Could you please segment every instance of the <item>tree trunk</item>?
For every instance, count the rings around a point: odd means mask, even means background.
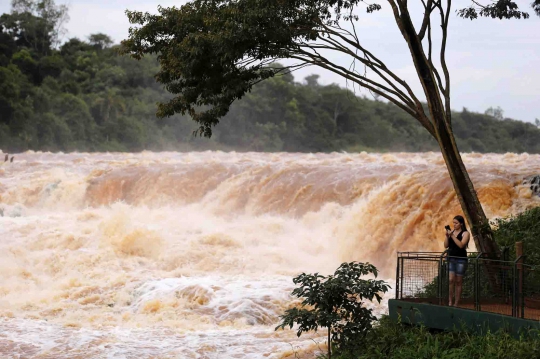
[[[487,218],[478,199],[476,192],[460,156],[451,127],[451,119],[447,118],[450,112],[445,110],[436,80],[430,64],[424,52],[421,41],[417,35],[406,6],[400,6],[398,25],[408,45],[420,81],[423,87],[434,127],[435,137],[438,143],[464,214],[471,228],[471,232],[478,251],[486,253],[491,257],[498,257],[498,248],[493,238],[492,232]]]
[[[328,359],[331,359],[331,328],[329,325],[328,330]]]
[[[491,257],[498,257],[498,248],[493,238],[488,220],[480,203],[473,185],[468,174],[456,145],[453,132],[437,120],[437,127],[438,142],[456,193],[467,221],[471,227],[471,233],[478,251],[488,254]]]

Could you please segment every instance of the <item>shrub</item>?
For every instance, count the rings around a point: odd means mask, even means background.
[[[524,248],[524,253],[526,256],[526,263],[536,265],[540,265],[540,207],[535,207],[517,215],[493,221],[492,224],[495,228],[494,232],[495,238],[499,246],[508,246],[510,251],[510,258],[515,260],[515,242],[522,241]]]
[[[458,330],[447,332],[433,332],[424,327],[404,325],[393,321],[388,317],[382,317],[379,322],[369,333],[360,354],[356,356],[343,356],[342,359],[348,358],[361,359],[430,359],[434,358],[441,359],[459,359],[463,358],[486,359],[527,359],[540,357],[540,340],[537,333],[528,333],[532,335],[515,338],[509,334],[501,331],[496,333],[488,333],[484,335],[474,335],[466,331]]]
[[[363,340],[371,328],[375,317],[370,309],[363,306],[364,299],[371,301],[375,298],[380,303],[382,298],[380,294],[388,291],[389,287],[383,280],[364,279],[360,277],[371,274],[377,277],[378,272],[375,266],[368,263],[351,262],[341,264],[334,274],[326,277],[319,274],[307,274],[303,273],[293,279],[293,282],[300,286],[293,290],[292,295],[302,299],[301,306],[288,309],[281,318],[282,322],[275,330],[288,326],[292,328],[296,323],[298,327],[297,332],[298,337],[304,332],[317,331],[319,327],[328,329],[328,358],[331,358],[331,350],[332,346],[340,353],[354,353],[363,344]]]

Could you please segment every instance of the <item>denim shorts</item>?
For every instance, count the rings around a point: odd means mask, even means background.
[[[460,258],[452,257],[448,259],[448,264],[449,272],[453,272],[458,276],[464,276],[467,269],[467,265],[468,263],[467,258]]]

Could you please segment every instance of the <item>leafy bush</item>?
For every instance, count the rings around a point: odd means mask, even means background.
[[[409,326],[394,322],[388,317],[382,317],[378,323],[368,334],[365,341],[365,345],[358,356],[343,355],[341,359],[408,359],[412,358],[419,359],[460,359],[464,358],[477,359],[528,359],[540,357],[540,340],[536,332],[529,336],[524,336],[517,339],[505,332],[489,333],[482,335],[473,335],[466,331],[438,332],[430,332],[426,327]]]
[[[368,263],[351,262],[341,264],[334,274],[326,277],[319,274],[307,274],[303,273],[293,279],[293,282],[300,286],[293,290],[292,295],[302,299],[301,306],[288,309],[282,317],[282,322],[275,330],[288,326],[292,328],[296,323],[298,327],[297,332],[298,337],[304,332],[317,331],[319,327],[328,329],[328,358],[331,358],[331,349],[332,345],[339,353],[352,353],[356,352],[376,319],[371,310],[362,305],[364,300],[371,301],[375,298],[380,304],[381,298],[380,294],[388,291],[389,287],[383,280],[364,279],[360,277],[371,274],[377,277],[378,272],[375,266]]]
[[[535,207],[517,215],[502,219],[497,219],[491,223],[495,228],[495,238],[500,247],[505,246],[509,247],[511,260],[515,259],[515,242],[522,241],[524,248],[524,253],[526,256],[526,263],[536,265],[540,265],[540,207]]]

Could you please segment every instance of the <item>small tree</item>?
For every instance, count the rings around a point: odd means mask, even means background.
[[[64,25],[69,21],[68,9],[68,5],[57,5],[54,0],[12,0],[12,16],[17,24],[21,27],[20,32],[24,39],[34,50],[44,53],[50,51],[49,46],[55,47],[59,45],[62,37],[66,32]]]
[[[485,114],[494,118],[501,121],[502,120],[504,119],[504,110],[500,107],[499,106],[495,108],[491,107],[489,107],[485,112]]]
[[[97,50],[102,50],[111,46],[113,43],[112,39],[107,35],[102,33],[94,33],[96,34],[92,34],[88,37],[88,41],[93,47],[99,49]]]
[[[307,274],[303,273],[293,279],[293,282],[300,286],[293,290],[292,295],[302,299],[301,306],[288,309],[281,318],[282,322],[275,329],[284,329],[287,325],[291,328],[298,323],[297,335],[300,336],[303,332],[316,331],[320,328],[328,328],[328,358],[331,359],[331,349],[332,343],[339,352],[353,352],[361,344],[367,333],[372,327],[372,322],[376,319],[371,310],[363,306],[365,300],[371,301],[375,298],[380,303],[382,298],[380,294],[388,291],[389,287],[383,280],[363,279],[361,277],[372,273],[376,279],[378,272],[376,267],[368,263],[351,262],[341,264],[334,274],[326,277],[319,274]]]

